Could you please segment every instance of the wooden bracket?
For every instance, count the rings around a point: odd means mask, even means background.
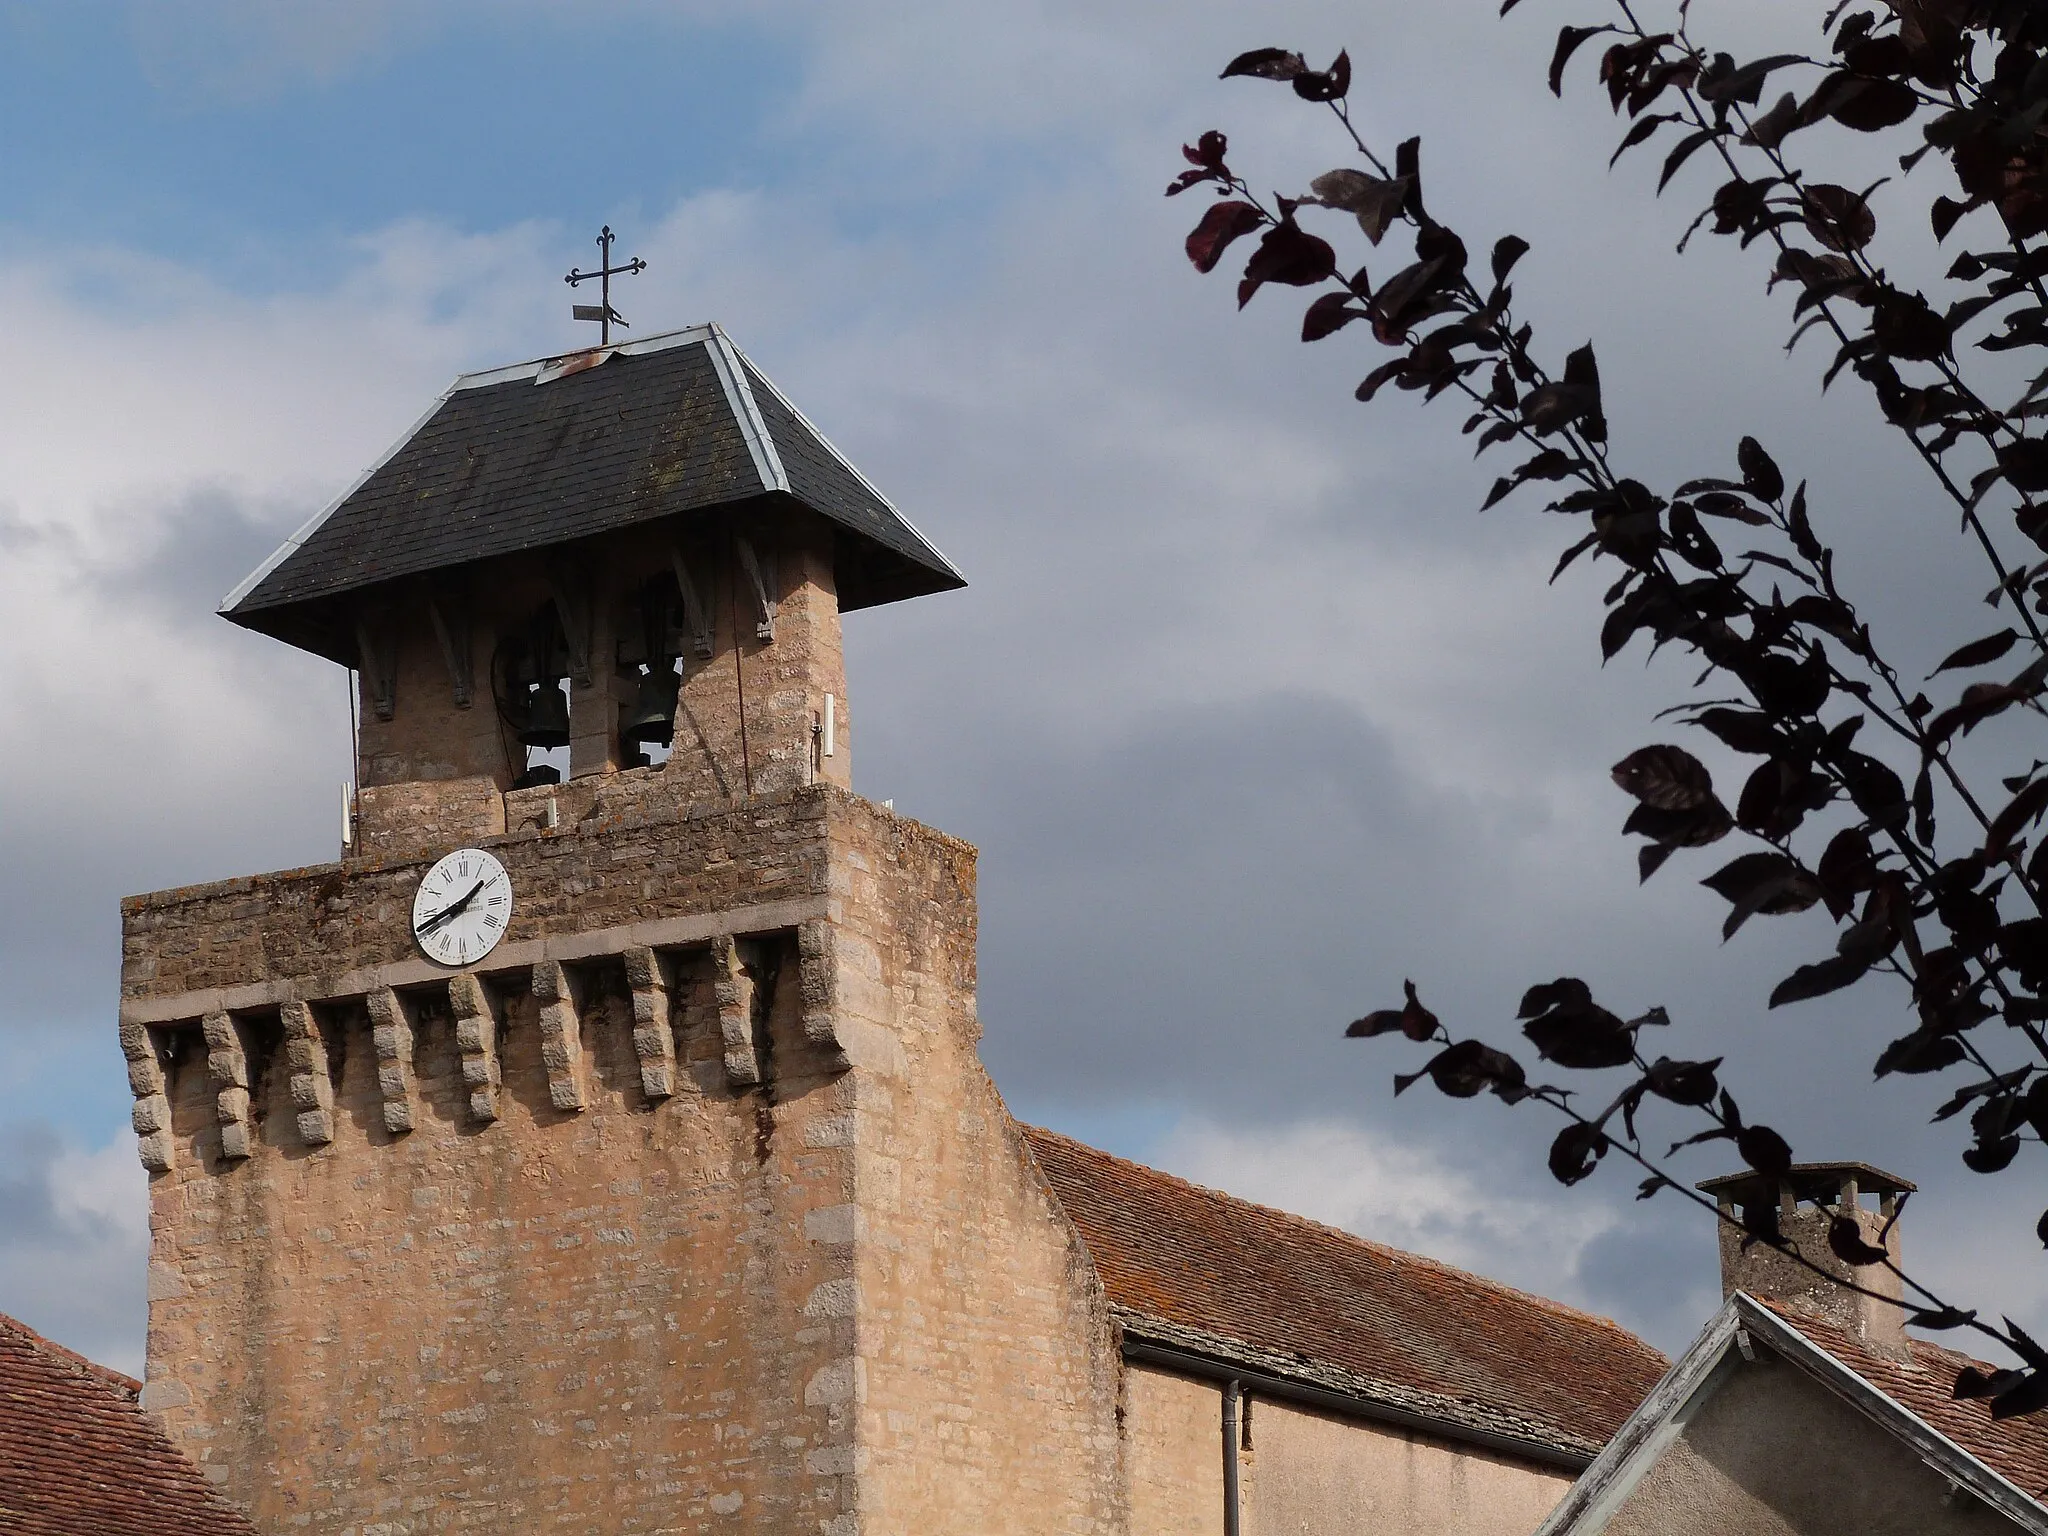
[[[569,654],[571,676],[578,686],[589,687],[593,679],[591,662],[593,606],[589,596],[591,584],[582,571],[548,575],[549,587],[560,618]]]
[[[686,624],[698,656],[709,657],[714,649],[713,624],[709,610],[702,598],[680,550],[671,548],[672,565],[681,595]]]
[[[736,537],[735,542],[740,564],[748,578],[758,607],[757,636],[771,643],[774,639],[775,604],[771,592],[773,573],[772,559],[765,563],[766,579],[764,579],[764,561],[758,557],[751,543],[743,537]]]
[[[455,703],[458,708],[469,709],[473,701],[472,642],[468,596],[462,592],[429,590],[427,601],[430,617],[448,669]]]
[[[370,702],[378,719],[389,722],[395,714],[396,642],[392,626],[381,617],[358,616],[355,627],[361,673],[370,686]]]

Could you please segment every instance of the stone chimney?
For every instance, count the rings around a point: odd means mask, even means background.
[[[1882,1354],[1901,1355],[1908,1351],[1901,1306],[1861,1294],[1839,1282],[1848,1281],[1887,1298],[1902,1295],[1899,1277],[1882,1266],[1852,1267],[1836,1257],[1829,1244],[1830,1225],[1841,1216],[1853,1220],[1864,1243],[1887,1249],[1895,1266],[1900,1262],[1900,1232],[1894,1221],[1902,1195],[1915,1189],[1914,1184],[1859,1162],[1795,1164],[1783,1178],[1748,1172],[1707,1180],[1696,1186],[1714,1198],[1724,1219],[1718,1230],[1723,1297],[1739,1290],[1840,1328]],[[1780,1230],[1802,1256],[1823,1272],[1818,1274],[1785,1252],[1746,1238],[1739,1224],[1741,1208],[1761,1200],[1776,1203]]]

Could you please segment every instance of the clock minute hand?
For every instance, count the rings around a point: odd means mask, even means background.
[[[480,880],[456,902],[434,914],[419,925],[416,931],[422,935],[445,924],[466,909],[483,888],[484,882]]]

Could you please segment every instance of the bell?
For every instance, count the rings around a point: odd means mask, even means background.
[[[551,681],[540,685],[528,695],[524,727],[519,734],[519,741],[526,746],[549,749],[567,746],[570,742],[570,726],[568,700],[560,685]]]
[[[672,737],[681,678],[672,669],[664,668],[650,672],[641,678],[634,704],[622,713],[619,735],[622,743],[666,744]]]

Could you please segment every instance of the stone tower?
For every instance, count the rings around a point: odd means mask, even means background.
[[[1101,1288],[976,1057],[974,851],[851,794],[841,612],[962,585],[960,576],[711,326],[460,379],[392,453],[228,598],[227,618],[353,668],[358,677],[357,788],[338,862],[125,901],[121,1030],[153,1213],[146,1407],[265,1532],[1094,1531],[1116,1528],[1116,1352]],[[502,868],[510,902],[485,913],[433,871],[488,867]],[[459,915],[478,937],[445,965],[424,938]]]

